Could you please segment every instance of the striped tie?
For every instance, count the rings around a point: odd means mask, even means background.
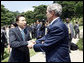
[[[21,32],[23,40],[24,41],[25,41],[25,37],[24,30],[21,31]]]

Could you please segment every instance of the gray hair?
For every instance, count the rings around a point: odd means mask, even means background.
[[[59,4],[57,3],[53,3],[55,4],[52,4],[47,7],[49,12],[54,11],[56,16],[60,16],[62,13],[62,6]]]

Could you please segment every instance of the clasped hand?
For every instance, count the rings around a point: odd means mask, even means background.
[[[36,45],[36,42],[32,40],[28,41],[27,40],[28,44],[27,47],[31,49],[31,47],[32,49],[35,43]]]

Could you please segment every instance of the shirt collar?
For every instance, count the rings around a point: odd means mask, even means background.
[[[18,25],[19,30],[22,31],[25,29],[21,29]]]
[[[54,21],[58,19],[60,17],[58,17],[54,19],[53,20],[49,25],[51,25]]]

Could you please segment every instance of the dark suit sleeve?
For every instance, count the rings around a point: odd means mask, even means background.
[[[37,45],[39,43],[42,43],[42,41],[45,41],[45,36],[37,40],[36,41]]]
[[[34,50],[37,52],[41,51],[45,51],[45,52],[50,49],[48,48],[54,44],[58,44],[56,43],[61,42],[63,41],[59,41],[64,38],[65,34],[63,30],[64,29],[62,29],[58,27],[53,27],[55,28],[50,29],[48,33],[45,37],[45,39],[44,44],[35,44],[34,46]]]
[[[12,29],[9,31],[9,39],[10,47],[14,48],[18,48],[21,47],[22,49],[22,46],[26,46],[27,48],[27,42],[25,40],[25,42],[17,40],[17,39],[16,35]]]

